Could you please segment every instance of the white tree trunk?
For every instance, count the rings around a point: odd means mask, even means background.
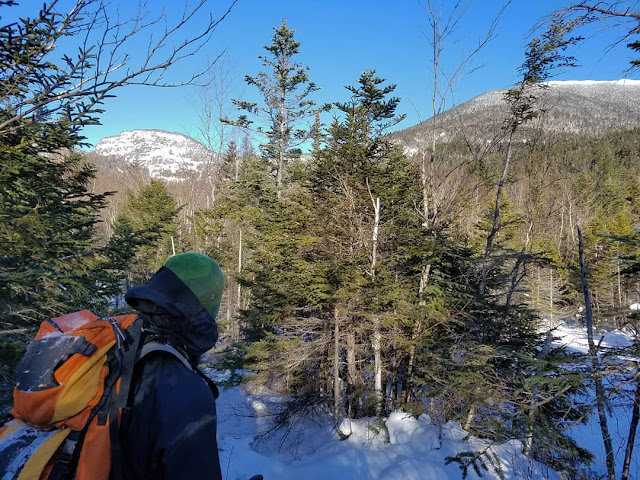
[[[243,233],[241,228],[239,231],[238,256],[237,277],[239,279],[242,273],[243,260],[242,256],[243,250]],[[237,279],[236,304],[236,313],[242,308],[242,287],[239,280]],[[238,315],[236,314],[235,323],[235,339],[236,341],[240,340],[240,327]]]
[[[372,345],[374,356],[374,392],[376,397],[376,412],[379,416],[382,410],[383,389],[382,384],[382,376],[381,331],[380,319],[378,315],[374,315],[372,341]],[[377,198],[374,202],[372,197],[374,209],[374,225],[372,239],[372,253],[371,272],[372,281],[375,281],[377,261],[377,254],[380,216],[380,198]]]
[[[340,406],[340,392],[341,394],[340,385],[339,371],[340,357],[340,322],[339,311],[336,306],[334,309],[334,347],[333,370],[334,377],[333,384],[334,407],[333,412],[334,422],[337,426],[339,420]]]

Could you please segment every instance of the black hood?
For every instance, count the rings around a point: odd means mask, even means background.
[[[138,311],[149,314],[153,324],[153,312],[148,311],[150,304],[157,308],[158,313],[168,314],[171,318],[171,323],[163,321],[162,328],[170,330],[174,337],[179,339],[187,349],[190,355],[201,355],[215,345],[218,335],[216,322],[191,290],[168,268],[162,267],[143,285],[132,288],[126,292],[125,297],[126,302]]]

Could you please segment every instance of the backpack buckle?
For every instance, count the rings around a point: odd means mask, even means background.
[[[62,444],[58,451],[58,463],[70,464],[73,458],[76,447],[78,444],[81,432],[77,431],[72,431],[67,437]]]

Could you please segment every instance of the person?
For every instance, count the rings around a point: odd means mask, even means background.
[[[186,253],[173,256],[145,284],[130,289],[125,296],[126,302],[136,310],[143,321],[140,351],[132,375],[128,406],[122,413],[120,425],[120,451],[112,454],[112,460],[120,463],[118,470],[112,469],[112,477],[119,476],[126,480],[222,479],[216,438],[217,424],[215,399],[218,395],[215,385],[200,372],[197,366],[200,356],[215,345],[218,336],[216,320],[224,286],[224,277],[218,264],[207,256],[196,253]]]

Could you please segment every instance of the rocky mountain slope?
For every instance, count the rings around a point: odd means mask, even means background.
[[[146,168],[152,177],[170,180],[178,180],[183,179],[196,172],[200,171],[215,158],[215,154],[206,148],[203,144],[192,138],[185,135],[159,130],[135,130],[122,132],[118,135],[104,138],[97,143],[90,156],[95,163],[102,169],[125,171],[128,165],[133,165]]]
[[[533,129],[581,135],[596,135],[619,129],[630,129],[640,126],[640,80],[620,80],[618,81],[554,81],[547,84],[548,88],[542,89],[537,93],[538,97],[537,108],[542,109],[542,115],[522,128],[523,133]],[[446,141],[459,134],[478,140],[489,140],[499,131],[508,114],[504,98],[505,90],[496,90],[485,93],[417,125],[393,134],[393,138],[400,142],[410,152],[429,144],[435,124],[435,135],[441,141]]]

